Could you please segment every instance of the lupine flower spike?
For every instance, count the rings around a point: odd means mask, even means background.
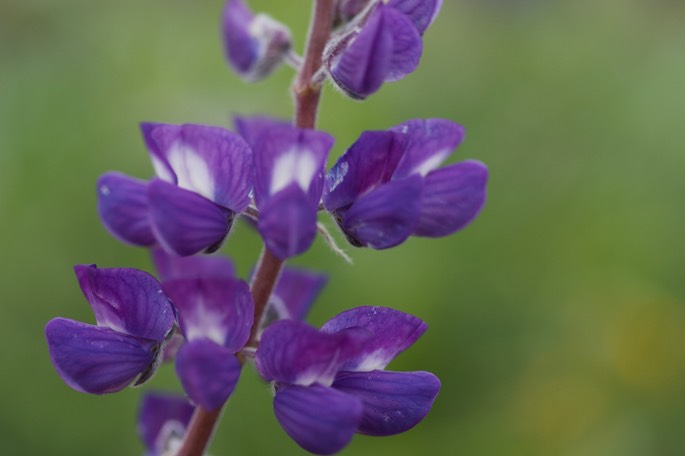
[[[74,267],[79,284],[95,315],[95,325],[62,318],[52,319],[44,328],[51,360],[59,376],[74,390],[103,395],[148,382],[162,361],[172,361],[186,397],[153,393],[144,394],[140,408],[138,428],[147,456],[200,455],[205,453],[223,407],[233,393],[243,367],[254,364],[262,378],[273,386],[273,411],[282,428],[302,448],[318,455],[342,451],[356,433],[388,437],[412,429],[428,415],[441,386],[437,376],[425,371],[395,372],[385,368],[426,331],[427,325],[417,317],[385,307],[358,307],[338,314],[317,330],[303,321],[327,280],[324,275],[283,265],[287,260],[307,252],[319,232],[330,245],[333,237],[318,220],[319,212],[329,212],[351,245],[383,250],[399,245],[411,236],[442,237],[460,230],[473,221],[485,203],[488,170],[481,162],[465,161],[442,166],[463,139],[464,128],[447,119],[413,119],[384,131],[364,131],[326,174],[326,165],[335,137],[315,128],[323,80],[329,78],[345,95],[361,100],[378,91],[385,82],[398,81],[417,69],[423,50],[423,35],[439,13],[443,0],[353,0],[315,1],[303,58],[293,51],[290,29],[264,14],[253,14],[245,0],[227,0],[220,23],[227,64],[244,80],[251,82],[265,78],[286,61],[298,72],[291,92],[296,105],[293,122],[261,117],[235,117],[235,133],[220,127],[191,124],[142,123],[140,129],[156,175],[147,181],[108,171],[97,182],[98,211],[104,227],[120,241],[149,249],[159,278],[137,269],[99,269],[92,264]],[[263,239],[262,254],[248,284],[240,278],[231,259],[213,254],[221,247],[241,213]]]

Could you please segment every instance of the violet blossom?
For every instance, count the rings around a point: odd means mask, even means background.
[[[258,137],[253,148],[254,164],[254,199],[259,212],[257,227],[267,248],[277,257],[282,260],[301,254],[309,248],[315,239],[318,207],[322,195],[326,159],[335,139],[325,132],[275,124],[272,128],[264,129]]]
[[[137,386],[148,380],[154,373],[160,361],[164,343],[175,323],[175,312],[156,279],[148,273],[134,269],[99,269],[93,265],[79,265],[74,268],[79,284],[95,315],[96,325],[87,324],[64,318],[56,318],[49,321],[45,329],[51,360],[58,373],[68,386],[78,391],[95,394],[113,393],[131,385]]]
[[[434,237],[446,236],[463,228],[475,218],[484,204],[486,195],[487,169],[481,162],[466,161],[439,168],[463,139],[464,131],[460,125],[445,119],[409,120],[386,131],[367,131],[343,154],[327,174],[323,202],[325,208],[331,213],[351,244],[359,247],[364,246],[380,249],[390,248],[403,242],[411,235]]]
[[[249,147],[239,136],[222,128],[197,125],[175,125],[144,123],[141,127],[157,177],[146,182],[115,172],[106,173],[98,181],[98,210],[104,225],[118,239],[135,245],[148,247],[159,245],[168,251],[182,256],[191,255],[204,250],[210,252],[218,248],[230,230],[235,216],[247,207],[252,186],[252,167]]]
[[[186,342],[176,352],[176,372],[186,392],[193,402],[208,410],[214,410],[220,407],[228,398],[235,387],[241,371],[241,364],[235,355],[248,341],[253,320],[253,304],[248,285],[239,279],[211,277],[211,278],[179,279],[164,282],[163,288],[178,310],[180,327]]]
[[[351,97],[357,99],[364,99],[379,89],[383,83],[401,80],[417,68],[423,49],[421,36],[436,17],[442,4],[442,0],[392,0],[388,1],[374,0],[364,5],[359,1],[345,2],[339,6],[339,13],[345,17],[357,13],[354,18],[327,46],[324,56],[324,63],[328,73],[338,88]]]
[[[325,323],[320,331],[301,322],[286,320],[275,323],[265,330],[256,357],[256,364],[261,376],[274,384],[274,411],[277,419],[288,435],[306,450],[318,454],[329,454],[337,452],[347,445],[355,433],[379,436],[392,435],[406,431],[418,424],[428,413],[440,388],[440,382],[433,374],[426,372],[394,372],[383,370],[392,359],[414,343],[428,327],[418,318],[393,309],[381,307],[358,307],[342,313]]]

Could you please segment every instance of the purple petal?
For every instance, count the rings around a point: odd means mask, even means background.
[[[324,132],[283,126],[271,128],[263,133],[254,148],[255,186],[255,199],[257,207],[261,208],[268,198],[294,183],[307,194],[316,207],[319,203],[323,187],[323,177],[327,156],[334,142],[334,137]]]
[[[307,387],[290,387],[277,391],[274,402],[274,411],[277,419],[285,431],[296,443],[309,452],[325,455],[338,452],[347,445],[353,436],[362,416],[363,408],[361,401],[355,397],[333,389],[318,385]]]
[[[152,275],[140,270],[124,268],[98,269],[95,265],[76,265],[74,268],[79,284],[95,315],[98,326],[104,327],[133,336],[158,342],[164,340],[175,323],[175,315],[170,302],[163,293],[160,285]]]
[[[316,236],[317,207],[298,185],[293,184],[267,200],[262,206],[258,223],[258,229],[264,240],[265,246],[277,257],[282,260],[298,255],[309,249]]]
[[[308,312],[311,306],[327,282],[327,276],[325,275],[301,269],[289,267],[285,267],[282,272],[277,282],[272,297],[282,302],[280,305],[286,311],[282,313],[284,318],[299,320],[303,320]]]
[[[234,213],[221,207],[199,195],[175,186],[158,179],[154,179],[150,183],[148,189],[148,196],[150,203],[150,212],[153,230],[158,241],[165,250],[181,256],[189,256],[204,250],[213,251],[219,247],[228,233],[232,224]]]
[[[436,237],[445,236],[460,230],[472,221],[478,214],[484,205],[486,197],[486,186],[488,178],[488,171],[486,166],[476,161],[466,161],[431,172],[426,176],[421,205],[421,213],[413,234],[421,236]]]
[[[386,13],[388,9],[382,4],[378,4],[359,32],[355,32],[341,41],[333,44],[334,48],[327,50],[328,57],[325,62],[331,76],[337,85],[352,98],[363,99],[378,90],[388,75],[392,64],[393,54],[393,38],[392,29],[386,24]]]
[[[403,123],[391,129],[395,134],[396,142],[404,147],[404,154],[393,175],[393,179],[403,178],[414,174],[425,176],[430,172],[437,168],[451,155],[453,150],[460,144],[464,137],[464,128],[460,125],[445,119],[415,119]]]
[[[363,196],[346,211],[334,213],[337,221],[351,244],[358,246],[366,246],[376,249],[384,249],[393,247],[405,241],[412,232],[417,222],[420,212],[420,206],[423,181],[419,176],[412,176],[406,179],[390,182]]]
[[[267,381],[274,381],[307,386],[316,383],[330,385],[342,365],[355,355],[368,336],[367,332],[356,329],[330,334],[323,333],[302,322],[291,320],[281,320],[271,325],[264,331],[256,356],[256,365],[262,377]]]
[[[378,370],[368,372],[340,372],[332,387],[361,399],[364,405],[364,414],[357,432],[375,436],[386,436],[401,433],[410,429],[420,422],[428,413],[440,389],[440,380],[429,372],[393,372]]]
[[[142,129],[158,175],[162,180],[173,183],[184,189],[191,191],[235,212],[240,212],[246,208],[249,203],[249,194],[252,184],[251,154],[249,148],[242,138],[236,134],[219,127],[186,124],[181,126],[161,124],[142,124]]]
[[[390,0],[387,6],[394,8],[410,17],[418,31],[423,34],[437,16],[439,12],[443,2],[442,0]]]
[[[323,198],[324,207],[331,212],[348,206],[355,202],[359,197],[371,191],[381,184],[388,182],[401,158],[403,151],[402,144],[396,143],[394,133],[387,131],[365,131],[359,138],[337,161],[326,176],[325,187]]]
[[[385,80],[389,82],[401,80],[409,74],[415,71],[419,63],[423,49],[423,45],[419,31],[414,27],[411,19],[407,16],[391,8],[387,8],[385,22],[392,35],[393,48],[391,60]]]
[[[252,149],[254,148],[260,137],[266,132],[273,128],[289,127],[292,124],[290,122],[265,116],[259,116],[245,117],[237,116],[233,119],[236,130]]]
[[[249,32],[249,26],[253,19],[253,15],[246,5],[242,0],[228,0],[224,9],[223,16],[223,25],[222,29],[226,54],[228,60],[238,74],[243,74],[248,73],[258,57],[259,50],[258,45],[253,39]]]
[[[179,350],[176,360],[176,372],[186,392],[193,402],[210,411],[217,409],[225,402],[233,391],[240,375],[241,365],[231,351],[206,339],[199,339],[184,344]]]
[[[358,327],[363,328],[369,332],[371,336],[354,358],[350,359],[341,369],[347,371],[370,371],[376,369],[382,369],[396,356],[414,343],[427,329],[427,325],[420,319],[416,317],[391,308],[363,306],[348,310],[334,317],[323,325],[321,330],[326,333],[333,334],[346,329]]]
[[[171,439],[181,439],[193,414],[194,408],[185,397],[170,394],[154,393],[147,392],[143,396],[138,414],[138,433],[149,453],[155,455],[162,455]]]
[[[177,279],[204,278],[232,278],[236,276],[235,268],[230,259],[222,256],[204,256],[182,257],[167,253],[162,249],[156,248],[152,250],[152,258],[161,280],[166,281]]]
[[[113,393],[126,387],[154,366],[157,345],[151,344],[142,345],[133,337],[105,328],[56,317],[46,325],[45,332],[51,359],[56,370],[66,384],[77,391],[94,394]]]
[[[181,329],[185,337],[189,341],[205,338],[209,339],[235,353],[243,348],[249,337],[253,319],[253,304],[248,285],[242,280],[227,278],[206,278],[202,279],[178,279],[164,283],[164,289],[178,310]]]
[[[121,241],[140,246],[152,246],[155,242],[148,216],[147,183],[115,172],[109,172],[100,177],[97,184],[98,198],[98,211],[105,228],[115,237]]]

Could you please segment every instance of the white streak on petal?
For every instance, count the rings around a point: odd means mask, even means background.
[[[192,314],[186,321],[186,328],[187,340],[191,341],[197,339],[206,338],[211,340],[222,346],[225,341],[225,330],[221,325],[222,317],[212,312],[208,312],[203,304],[199,304]]]
[[[290,185],[292,183],[297,183],[303,191],[307,192],[316,172],[316,161],[314,156],[309,150],[293,148],[278,157],[274,166],[270,189],[270,194],[274,194]]]
[[[432,155],[421,163],[414,167],[411,174],[419,174],[424,177],[430,172],[437,168],[450,154],[450,150],[445,149],[435,154]]]
[[[152,155],[152,164],[156,174],[159,178],[165,181],[170,183],[174,183],[174,178],[170,172],[167,166],[161,159],[154,155]]]
[[[388,356],[386,352],[382,349],[374,352],[366,356],[366,357],[353,371],[366,372],[374,370],[384,369],[388,362]]]
[[[214,200],[214,183],[209,170],[207,163],[201,156],[197,154],[193,148],[181,143],[175,143],[171,148],[168,154],[168,159],[171,166],[177,175],[178,181],[177,185],[182,188],[192,191],[201,195],[210,200]]]

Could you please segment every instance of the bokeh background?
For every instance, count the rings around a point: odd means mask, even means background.
[[[331,280],[309,318],[316,325],[345,308],[365,304],[394,306],[422,317],[431,327],[421,340],[389,366],[396,370],[430,370],[442,378],[443,388],[429,417],[410,433],[388,438],[355,437],[344,455],[406,454],[624,456],[685,455],[685,59],[685,2],[673,0],[447,0],[440,17],[426,35],[421,69],[400,83],[389,84],[363,104],[347,100],[329,87],[323,99],[319,126],[338,137],[329,165],[365,129],[383,129],[414,117],[447,117],[465,125],[469,134],[452,159],[478,158],[490,166],[489,200],[482,215],[463,232],[443,240],[414,239],[390,251],[348,250],[356,264],[347,266],[320,242],[292,263],[329,272]],[[75,263],[151,268],[146,251],[117,243],[101,226],[95,210],[95,181],[101,173],[113,169],[144,178],[153,173],[136,124],[143,120],[229,125],[230,114],[264,113],[289,118],[291,70],[285,68],[263,83],[247,86],[231,73],[223,59],[218,30],[222,0],[123,0],[115,2],[84,0],[0,0],[0,359],[0,455],[142,455],[134,427],[140,389],[97,398],[75,392],[64,385],[50,365],[43,333],[44,324],[55,315],[90,322],[94,319],[70,269]],[[248,368],[225,412],[211,455],[304,454],[276,424],[267,387]],[[252,0],[251,5],[291,25],[298,49],[302,48],[310,1]],[[223,249],[246,275],[260,250],[259,237],[240,225]],[[170,366],[165,366],[147,388],[181,391]]]

